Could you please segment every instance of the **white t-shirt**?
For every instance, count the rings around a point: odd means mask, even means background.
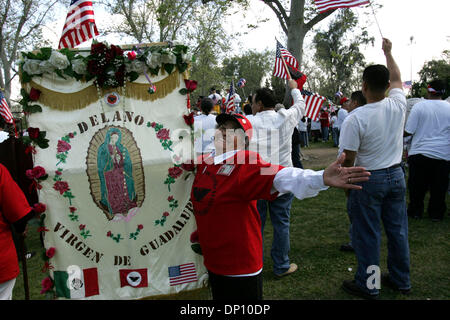
[[[411,111],[406,124],[405,131],[413,135],[410,149],[408,155],[421,154],[430,158],[450,161],[450,103],[443,100],[424,100],[414,105]]]
[[[390,167],[401,162],[403,146],[403,132],[406,108],[406,99],[402,89],[395,88],[389,91],[388,97],[378,102],[370,103],[356,109],[347,117],[340,130],[340,145],[339,149],[344,150],[357,151],[355,166],[362,166],[369,170],[376,170]]]
[[[307,120],[306,118],[304,122],[300,120],[299,123],[297,127],[298,130],[302,132],[306,132],[307,130]]]
[[[321,129],[321,125],[320,121],[311,121],[311,130],[319,130]]]
[[[337,120],[335,124],[335,127],[339,129],[340,129],[344,121],[348,114],[348,111],[342,108],[338,111],[337,118]]]
[[[331,127],[334,128],[338,128],[337,125],[337,116],[332,116],[330,121],[331,123]]]
[[[222,98],[219,94],[215,93],[210,95],[209,94],[208,98],[212,99],[214,104],[215,105],[221,103]]]
[[[194,142],[194,148],[197,153],[206,153],[211,152],[214,148],[214,134],[216,123],[216,116],[211,114],[207,115],[202,114],[194,117],[194,135],[197,137]]]

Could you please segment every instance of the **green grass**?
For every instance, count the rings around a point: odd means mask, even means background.
[[[356,256],[352,253],[338,251],[340,246],[348,241],[348,230],[349,222],[346,211],[346,200],[343,190],[330,189],[320,193],[317,197],[303,200],[294,199],[291,211],[291,243],[290,260],[298,264],[299,269],[296,273],[279,280],[273,276],[270,249],[272,238],[272,226],[268,217],[264,234],[264,249],[265,255],[263,275],[264,283],[264,298],[278,300],[301,299],[355,299],[340,288],[343,280],[352,279],[357,265]],[[406,297],[382,286],[380,299],[404,299],[422,300],[429,299],[450,299],[450,216],[447,214],[442,222],[434,223],[425,217],[421,220],[409,220],[409,238],[411,261],[411,272],[412,292],[410,296]],[[31,299],[45,299],[39,292],[41,287],[40,282],[46,275],[40,272],[44,260],[38,255],[27,261]],[[28,237],[26,241],[30,251],[41,252],[39,237],[35,227],[30,227]],[[12,299],[24,299],[23,281],[22,273],[17,279]],[[387,254],[386,237],[383,233],[380,264],[382,272],[387,272],[386,260]],[[210,299],[209,293],[205,290],[187,295],[179,297],[185,299]],[[311,144],[314,148],[329,147],[328,143]],[[450,199],[447,195],[447,207],[450,208]],[[351,273],[347,268],[352,268]]]

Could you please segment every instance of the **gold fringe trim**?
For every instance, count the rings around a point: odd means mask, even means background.
[[[118,93],[122,95],[123,93],[123,88],[114,88],[105,90],[101,89],[102,95],[103,96],[99,97],[96,86],[92,85],[80,91],[72,93],[62,93],[51,90],[31,81],[29,85],[41,91],[41,94],[38,102],[53,109],[64,111],[69,111],[81,109],[103,98],[105,94],[116,91]],[[180,86],[180,75],[178,71],[174,71],[167,77],[157,82],[152,83],[156,86],[156,92],[152,94],[148,94],[149,84],[127,82],[125,96],[131,98],[143,101],[152,101],[164,98]],[[188,73],[187,71],[182,74],[184,79],[187,79]]]

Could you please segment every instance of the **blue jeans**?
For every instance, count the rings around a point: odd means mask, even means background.
[[[387,264],[391,280],[401,289],[410,289],[410,260],[408,238],[408,223],[406,209],[406,185],[403,170],[399,167],[371,171],[370,181],[360,183],[362,190],[351,190],[349,195],[350,209],[352,220],[352,243],[358,262],[358,267],[355,277],[356,283],[370,294],[378,294],[378,288],[368,288],[368,278],[374,273],[367,270],[370,265],[379,266],[381,237],[381,220],[383,223],[388,242],[388,251]]]
[[[333,127],[332,130],[332,135],[333,143],[334,147],[338,147],[339,145],[339,129]]]
[[[301,145],[302,147],[306,147],[309,146],[308,135],[309,134],[305,131],[299,131],[300,133],[300,139]]]
[[[351,201],[347,200],[347,212],[349,219],[350,224],[349,227],[349,241],[348,245],[352,246],[353,248],[352,239],[353,227],[352,220],[353,220],[351,212],[351,207],[350,202]]]
[[[276,275],[282,274],[288,270],[290,266],[290,263],[288,255],[290,250],[290,236],[289,232],[290,224],[290,210],[292,201],[294,196],[290,193],[279,196],[277,199],[272,201],[258,200],[257,207],[261,218],[262,234],[264,229],[267,213],[267,208],[269,209],[270,217],[273,228],[273,239],[271,251],[271,255],[273,262],[273,270]]]
[[[322,127],[322,141],[328,141],[329,135],[329,127]]]

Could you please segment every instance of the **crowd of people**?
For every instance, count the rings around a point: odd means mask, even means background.
[[[272,90],[261,87],[243,103],[238,95],[233,98],[237,107],[233,113],[226,113],[227,101],[213,87],[208,97],[200,97],[197,106],[200,114],[195,117],[194,131],[199,133],[194,142],[196,171],[191,193],[199,240],[209,278],[213,300],[242,299],[259,300],[263,298],[262,272],[264,256],[270,254],[275,277],[282,278],[297,272],[299,266],[289,258],[290,246],[290,215],[293,198],[302,199],[313,197],[330,187],[346,189],[350,242],[341,246],[341,250],[355,252],[358,265],[354,278],[342,282],[342,289],[350,294],[368,299],[377,299],[380,293],[378,282],[371,282],[373,269],[380,266],[381,223],[388,237],[388,273],[381,273],[382,284],[407,295],[411,289],[408,231],[408,217],[421,218],[424,213],[424,195],[429,190],[431,195],[427,211],[432,221],[441,222],[447,211],[445,199],[448,188],[450,153],[450,104],[442,100],[444,89],[442,81],[434,81],[428,86],[428,98],[413,107],[406,122],[406,98],[403,92],[400,71],[391,53],[392,43],[384,38],[382,49],[386,59],[386,65],[371,65],[364,70],[360,91],[353,92],[349,99],[338,95],[339,110],[330,113],[324,108],[316,122],[305,118],[305,102],[295,80],[289,80],[288,85],[293,103],[287,107],[278,103]],[[18,233],[23,233],[27,221],[34,215],[34,211],[5,166],[0,165],[0,199],[1,203],[0,226],[0,299],[11,299],[15,279],[19,271],[10,226],[14,225]],[[300,146],[307,147],[311,140],[328,142],[330,134],[337,151],[337,159],[324,170],[316,171],[303,168],[300,157]],[[273,238],[270,252],[263,252],[263,236],[268,214],[273,226]],[[408,185],[405,178],[404,153],[404,136],[411,136],[407,154],[409,173]],[[406,193],[408,186],[410,199],[407,206]]]
[[[295,81],[288,82],[294,103],[288,108],[279,105],[270,89],[264,88],[257,91],[243,107],[244,114],[217,115],[215,128],[251,131],[253,138],[244,135],[249,142],[248,147],[244,142],[240,149],[229,145],[215,147],[211,153],[197,149],[198,155],[214,159],[214,164],[219,165],[231,159],[244,150],[257,151],[258,161],[277,165],[270,190],[281,192],[277,198],[255,194],[257,214],[252,206],[245,204],[247,210],[234,208],[244,219],[255,219],[262,229],[258,236],[262,236],[268,212],[273,226],[273,237],[270,255],[273,261],[273,272],[276,277],[284,277],[297,271],[299,266],[289,260],[289,238],[290,208],[294,196],[300,199],[314,196],[326,188],[322,184],[306,195],[276,184],[279,175],[287,168],[293,170],[289,177],[296,176],[300,180],[319,174],[303,169],[296,156],[297,145],[308,146],[310,140],[328,142],[331,127],[332,144],[338,148],[338,162],[332,165],[343,168],[363,168],[370,173],[370,178],[355,184],[363,188],[347,187],[347,209],[350,222],[349,242],[340,247],[341,251],[354,252],[359,263],[354,278],[343,282],[342,289],[353,295],[369,299],[377,299],[380,292],[379,282],[403,294],[409,294],[411,289],[408,232],[408,215],[419,219],[424,213],[424,195],[429,190],[431,195],[428,214],[433,221],[441,221],[447,211],[444,199],[448,189],[450,153],[450,104],[442,99],[444,92],[443,82],[438,80],[430,83],[426,100],[415,106],[406,122],[406,97],[403,91],[400,72],[391,52],[392,42],[383,38],[383,50],[387,65],[373,65],[365,68],[362,79],[361,90],[352,92],[349,99],[341,95],[337,96],[337,102],[342,106],[330,114],[324,108],[315,122],[305,118],[304,102],[295,86]],[[260,273],[262,267],[259,254],[252,272],[235,274],[223,272],[219,291],[213,290],[213,298],[235,297],[250,298],[262,298]],[[379,269],[381,228],[382,223],[388,238],[388,273],[380,273],[380,281],[371,282],[374,267]],[[409,166],[409,206],[406,199],[405,155]],[[409,155],[404,152],[404,136],[413,135]],[[216,136],[209,134],[209,145],[216,144]],[[249,181],[242,179],[249,188],[256,188],[254,181]],[[199,225],[199,231],[210,228],[214,223]],[[227,232],[236,233],[221,224],[223,237]],[[229,120],[229,127],[221,127],[225,117]],[[212,239],[208,238],[202,245],[209,246]],[[350,177],[346,183],[351,184],[357,182]],[[228,243],[230,250],[239,244]],[[250,240],[248,244],[254,250],[255,244]],[[256,247],[262,251],[261,239]],[[224,204],[217,198],[216,205]],[[237,266],[242,263],[235,257]],[[229,139],[227,133],[221,140]],[[214,215],[215,210],[211,208],[210,215]],[[293,182],[286,178],[287,185]],[[247,220],[242,225],[250,225]],[[244,190],[236,185],[237,190]]]

